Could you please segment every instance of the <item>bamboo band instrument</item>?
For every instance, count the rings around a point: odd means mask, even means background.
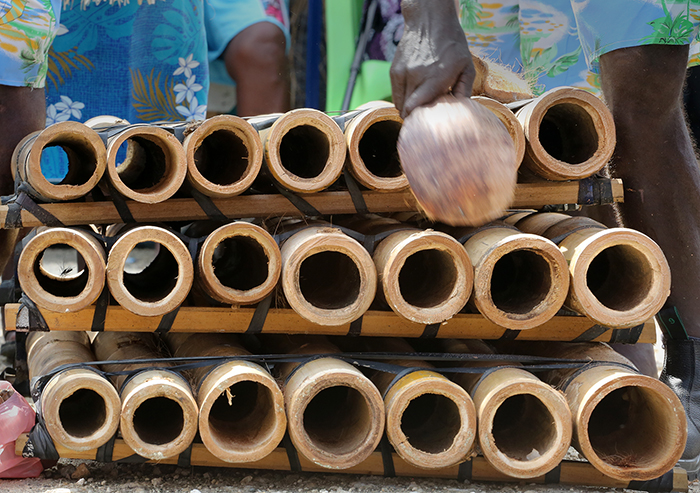
[[[540,176],[552,180],[576,180],[588,177],[602,169],[610,159],[616,144],[615,127],[611,112],[600,99],[585,90],[569,87],[560,87],[548,91],[516,112],[516,116],[522,125],[527,142],[523,165]]]
[[[226,462],[250,462],[260,460],[275,450],[284,436],[287,424],[284,407],[284,397],[276,382],[266,370],[258,364],[242,360],[224,362],[215,367],[202,367],[191,372],[191,381],[197,390],[197,400],[199,407],[199,433],[203,443],[213,455]],[[236,336],[229,334],[199,334],[177,333],[164,336],[175,357],[218,356],[233,357],[251,354],[238,343]]]
[[[75,368],[62,371],[53,376],[46,385],[41,394],[41,413],[48,432],[55,444],[77,451],[83,451],[98,448],[110,440],[116,432],[119,424],[121,405],[118,394],[112,383],[96,372],[85,368]],[[63,365],[78,363],[89,363],[95,361],[87,334],[83,332],[32,332],[27,335],[26,345],[30,380],[46,374]]]
[[[565,258],[557,246],[549,240],[540,236],[522,233],[502,222],[496,222],[470,236],[463,245],[474,267],[474,293],[472,299],[478,311],[491,321],[501,326],[514,330],[526,330],[542,325],[553,317],[563,305],[569,289],[569,277]],[[463,237],[469,230],[453,229],[448,231],[456,237]]]
[[[42,201],[63,201],[77,199],[89,193],[99,182],[106,170],[107,154],[104,143],[98,134],[87,126],[77,122],[61,122],[50,126],[42,131],[31,133],[18,143],[12,155],[10,168],[14,179],[18,173],[20,180],[28,183]],[[54,159],[67,161],[68,173],[57,183],[51,183],[44,175],[41,168],[42,154]]]
[[[478,434],[480,447],[484,456],[495,469],[509,476],[525,479],[531,479],[545,474],[556,467],[565,457],[572,439],[572,426],[571,413],[563,395],[524,369],[511,367],[498,368],[496,362],[464,364],[466,366],[494,366],[482,374],[457,373],[453,379],[468,391],[473,398],[479,423]],[[493,354],[493,349],[479,340],[464,341],[446,340],[441,343],[445,351],[457,353],[484,354]]]
[[[125,232],[121,233],[108,254],[106,278],[108,286],[112,295],[119,304],[133,313],[144,316],[160,316],[172,311],[186,299],[193,282],[193,262],[187,247],[176,235],[163,228],[152,226],[139,226],[131,228],[125,228]],[[126,264],[127,260],[134,250],[142,247],[145,242],[156,243],[156,255],[141,271],[127,271]]]
[[[27,242],[18,258],[17,271],[18,281],[23,291],[37,306],[58,312],[73,312],[81,310],[95,302],[102,292],[105,282],[106,256],[103,245],[87,232],[77,228],[53,228],[39,227],[36,235]],[[64,260],[69,252],[76,254],[75,262]],[[60,261],[53,257],[64,257]]]
[[[161,127],[132,125],[107,137],[107,177],[118,192],[125,197],[141,203],[153,204],[166,200],[174,195],[184,182],[187,172],[187,163],[184,148],[174,135]]]
[[[291,191],[302,193],[318,192],[328,187],[336,181],[342,172],[346,154],[346,146],[344,136],[338,125],[326,114],[314,109],[294,109],[282,115],[269,128],[259,131],[264,147],[266,168],[276,181]]]
[[[374,216],[366,216],[340,223],[366,235],[393,232],[374,246],[373,258],[376,268],[379,282],[378,296],[383,298],[394,312],[410,321],[423,324],[440,323],[450,318],[464,307],[472,291],[473,268],[463,247],[447,234],[431,230],[420,230],[391,219]]]
[[[168,363],[144,363],[140,364],[118,365],[107,364],[102,367],[109,372],[137,370],[141,368],[162,367],[162,369],[152,369],[142,371],[129,378],[125,374],[112,377],[114,385],[120,390],[121,402],[120,432],[124,440],[137,454],[150,459],[161,459],[176,456],[185,450],[192,442],[197,432],[198,416],[198,408],[188,383],[182,376],[168,369]],[[149,333],[107,332],[99,332],[92,343],[97,360],[148,359],[161,357],[154,335]]]
[[[281,246],[282,265],[281,284],[285,297],[291,308],[304,318],[319,325],[336,326],[349,323],[359,318],[370,306],[376,293],[377,279],[376,269],[371,257],[361,244],[341,231],[326,225],[312,225],[304,228],[302,223],[295,224],[302,229],[287,239]]]
[[[191,185],[203,194],[215,198],[226,198],[238,195],[250,187],[261,169],[263,156],[262,140],[251,124],[241,118],[230,115],[219,115],[203,121],[193,132],[187,134],[183,142],[187,161],[187,177]]]
[[[302,363],[289,363],[280,365],[276,370],[277,377],[284,381],[283,388],[290,437],[297,450],[305,457],[317,465],[333,469],[346,469],[357,465],[370,456],[380,442],[384,428],[385,414],[381,395],[372,382],[353,366],[334,357],[325,357]],[[332,354],[340,351],[322,337],[291,338],[287,336],[265,338],[266,344],[277,352],[292,354]]]
[[[530,215],[517,222],[516,226],[523,231],[541,235],[555,240],[567,261],[570,275],[569,293],[565,305],[606,327],[623,328],[637,326],[655,315],[662,307],[670,292],[670,269],[663,253],[657,244],[641,232],[625,228],[607,228],[600,223],[584,217],[571,217],[561,214],[546,213]]]
[[[522,162],[524,157],[526,145],[525,135],[522,126],[512,111],[506,106],[497,100],[482,96],[474,96],[470,99],[477,102],[494,113],[505,126],[513,141],[516,157],[516,162],[519,166]]]
[[[454,465],[465,461],[472,455],[476,438],[477,418],[473,402],[465,390],[442,375],[429,369],[433,367],[424,361],[408,360],[389,360],[392,364],[418,368],[395,381],[396,374],[378,372],[371,378],[384,397],[387,438],[399,456],[409,464],[425,469],[437,469]],[[415,350],[403,339],[373,339],[366,341],[369,351],[385,351],[409,353]]]
[[[196,264],[196,284],[212,298],[219,302],[234,305],[245,305],[257,303],[269,295],[276,288],[281,272],[281,257],[280,250],[272,236],[262,227],[243,221],[236,221],[221,226],[208,235],[200,250]]]
[[[541,343],[528,345],[521,350],[544,356],[577,359],[588,359],[595,363],[578,370],[555,370],[543,376],[549,383],[563,391],[573,415],[573,446],[595,467],[604,474],[615,479],[641,481],[655,478],[672,469],[683,453],[687,434],[685,413],[681,402],[671,389],[657,379],[639,374],[631,362],[603,343]]]
[[[344,133],[347,144],[347,159],[346,164],[348,169],[359,183],[372,190],[391,192],[401,191],[408,188],[408,181],[402,170],[396,145],[403,121],[395,107],[391,103],[381,102],[371,102],[359,108],[365,110],[347,122]]]

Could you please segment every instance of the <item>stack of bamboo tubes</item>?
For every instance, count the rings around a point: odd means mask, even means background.
[[[378,449],[391,447],[403,462],[429,475],[471,460],[480,452],[491,467],[510,478],[535,479],[558,467],[571,444],[602,474],[620,481],[653,479],[670,470],[681,455],[686,437],[684,409],[673,393],[603,344],[488,344],[479,340],[446,339],[428,344],[425,340],[269,335],[241,339],[192,327],[192,333],[72,332],[33,333],[26,339],[30,377],[51,374],[38,403],[49,435],[59,449],[80,452],[99,448],[118,432],[130,450],[150,460],[165,460],[186,452],[198,434],[208,454],[227,464],[259,463],[276,455],[285,436],[304,460],[321,468],[349,471],[373,461]],[[409,214],[279,217],[168,223],[101,224],[88,227],[39,227],[26,238],[17,260],[17,280],[24,294],[42,310],[62,313],[115,304],[140,317],[163,317],[189,307],[269,307],[293,311],[319,328],[358,323],[370,307],[430,328],[462,312],[478,313],[495,325],[518,332],[537,328],[567,309],[603,326],[622,329],[642,325],[661,308],[670,291],[669,267],[659,247],[641,232],[557,213],[520,211],[478,228],[461,228],[426,222],[416,211]],[[13,155],[13,171],[37,202],[77,200],[96,189],[149,205],[198,193],[219,201],[242,194],[277,193],[273,185],[303,196],[343,187],[353,178],[364,189],[393,193],[409,188],[395,149],[403,121],[392,104],[376,102],[335,118],[309,108],[246,119],[225,115],[194,123],[142,125],[101,117],[83,125],[66,121],[24,138]],[[615,145],[614,124],[604,103],[582,90],[562,87],[512,109],[492,99],[474,98],[502,121],[515,144],[521,182],[582,179],[596,173],[608,162]],[[588,362],[575,368],[535,372],[498,354],[568,358]],[[67,154],[68,174],[58,183],[51,183],[41,174],[41,152],[58,146]],[[167,358],[219,358],[216,363],[182,371]],[[480,356],[475,360],[416,360],[415,351]],[[343,356],[345,352],[368,353],[369,368]],[[291,361],[269,363],[254,354],[291,355]],[[375,352],[389,353],[388,369],[371,359]]]

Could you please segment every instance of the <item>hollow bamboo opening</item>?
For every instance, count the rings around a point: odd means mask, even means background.
[[[324,170],[329,157],[330,145],[327,136],[319,129],[310,125],[302,125],[290,129],[281,140],[279,151],[282,166],[291,174],[306,179],[318,177]]]
[[[124,287],[130,295],[140,301],[150,303],[163,299],[176,287],[179,270],[178,263],[172,253],[166,248],[162,248],[149,242],[143,242],[134,246],[126,260],[140,256],[134,252],[142,249],[147,250],[151,247],[155,247],[155,256],[144,266],[128,268],[125,264],[123,272],[123,279]]]
[[[249,153],[245,144],[241,138],[233,132],[224,130],[217,130],[205,138],[194,154],[196,168],[205,179],[217,185],[226,186],[237,182],[243,177],[248,167]]]
[[[173,441],[182,433],[184,424],[184,417],[182,407],[175,401],[167,397],[159,396],[146,399],[134,410],[132,421],[134,429],[140,440],[148,444],[157,445],[162,445]]]
[[[422,308],[430,308],[442,304],[447,300],[454,289],[458,277],[458,273],[453,258],[445,251],[434,249],[425,249],[412,254],[408,257],[400,271],[398,279],[400,291],[403,297],[409,304]]]
[[[268,274],[268,258],[263,247],[254,239],[247,237],[230,237],[218,244],[214,252],[214,273],[222,285],[239,291],[248,290],[257,287],[267,280]],[[240,265],[234,266],[229,266],[233,255],[239,256],[236,260]]]
[[[429,454],[438,454],[450,449],[461,427],[461,419],[458,407],[453,400],[440,394],[426,393],[412,399],[408,406],[401,416],[401,430],[405,434],[410,445],[416,449]]]
[[[550,295],[552,284],[552,275],[550,264],[536,252],[527,250],[514,250],[504,255],[495,263],[491,275],[490,294],[494,305],[504,312],[519,314],[526,314],[531,312]]]
[[[402,127],[401,123],[396,121],[387,120],[374,123],[364,132],[359,143],[359,154],[368,170],[373,174],[381,178],[394,178],[404,175],[402,170],[396,147],[398,140],[399,133]]]
[[[65,432],[75,437],[82,438],[88,437],[98,432],[105,424],[107,417],[107,411],[105,401],[103,397],[92,389],[86,388],[80,388],[73,393],[62,400],[59,407],[59,418]]]
[[[529,394],[518,394],[509,397],[500,405],[493,418],[491,425],[491,431],[496,447],[509,458],[521,461],[531,460],[539,457],[542,453],[551,449],[558,439],[555,428],[552,424],[554,419],[551,413],[547,408],[536,396]]]
[[[539,141],[545,151],[555,159],[574,165],[584,163],[594,156],[599,144],[598,134],[595,124],[588,111],[576,104],[568,103],[561,103],[552,106],[544,114],[539,130]]]
[[[361,282],[359,269],[354,261],[344,253],[333,251],[323,251],[309,256],[302,261],[299,270],[299,285],[301,294],[307,302],[315,307],[326,310],[333,310],[348,307],[356,301],[360,293]]]
[[[66,244],[58,243],[46,248],[34,264],[34,275],[41,288],[55,297],[73,298],[79,295],[85,288],[88,282],[89,272],[85,265],[84,259],[77,250]],[[76,260],[72,261],[71,256]]]

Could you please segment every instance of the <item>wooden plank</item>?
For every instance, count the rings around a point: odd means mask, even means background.
[[[282,195],[243,195],[227,199],[213,200],[214,204],[229,218],[249,217],[298,216],[302,214]],[[575,204],[579,198],[579,182],[543,182],[518,184],[512,208],[538,208],[546,205]],[[45,209],[66,225],[103,224],[118,223],[122,221],[113,204],[108,202],[78,202],[41,204]],[[145,204],[127,201],[136,222],[189,221],[207,219],[206,215],[193,199],[183,198],[169,200],[156,204]],[[370,211],[380,213],[415,211],[418,207],[411,192],[389,193],[366,191],[363,196]],[[338,191],[304,195],[304,199],[323,214],[351,214],[357,212],[348,192]],[[622,181],[614,179],[611,183],[614,200],[621,203],[623,195]],[[24,209],[21,213],[23,225],[27,227],[40,226],[40,222]],[[0,224],[4,224],[9,206],[0,206]]]
[[[193,443],[190,462],[194,466],[218,467],[291,471],[287,454],[284,448],[278,448],[266,457],[258,461],[247,463],[227,463],[213,456],[202,444]],[[559,466],[559,484],[613,488],[626,488],[630,483],[605,476],[587,462],[564,461]],[[357,466],[342,470],[332,470],[314,464],[302,456],[299,457],[302,471],[307,472],[337,473],[371,475],[383,475],[384,469],[381,453],[376,450],[370,457]],[[452,466],[447,468],[432,470],[419,469],[403,461],[397,454],[393,453],[392,457],[396,476],[454,479],[459,478],[459,466]],[[523,480],[507,476],[496,470],[480,455],[472,459],[471,475],[467,479],[474,481],[523,482]],[[96,460],[97,449],[78,452],[60,446],[56,447],[61,458],[85,460]],[[688,492],[688,480],[686,472],[678,467],[673,469],[673,492]],[[135,454],[121,439],[116,439],[114,445],[112,461],[117,461]],[[27,441],[27,434],[22,434],[16,442],[15,453],[20,455]],[[148,461],[163,464],[177,464],[178,458],[173,457],[157,461]],[[527,483],[545,484],[545,476],[526,480]]]
[[[479,314],[458,314],[451,319],[441,324],[435,337],[448,338],[530,340],[571,341],[575,339],[604,342],[617,341],[627,332],[601,328],[587,318],[579,316],[557,316],[539,327],[523,331],[510,331],[489,321]],[[254,312],[253,308],[183,307],[179,311],[170,331],[179,332],[223,332],[242,333],[246,331]],[[268,334],[302,334],[347,335],[351,324],[334,327],[316,325],[304,319],[290,309],[270,309],[262,332]],[[389,337],[420,337],[426,331],[426,326],[406,321],[392,312],[380,311],[367,311],[362,318],[362,335]],[[144,317],[136,315],[118,306],[110,306],[107,310],[104,330],[111,331],[153,332],[158,326],[161,317]],[[41,309],[42,314],[51,330],[86,331],[91,329],[94,312],[94,305],[78,312],[62,313]],[[653,343],[656,339],[655,323],[651,320],[644,324],[637,342]],[[6,327],[16,327],[19,304],[6,304],[4,314]]]

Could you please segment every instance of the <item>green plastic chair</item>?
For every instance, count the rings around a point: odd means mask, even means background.
[[[350,75],[350,71],[355,53],[356,41],[358,37],[362,15],[363,0],[325,0],[326,42],[327,72],[326,112],[340,111]],[[357,77],[351,100],[350,109],[355,108],[367,102],[377,100],[384,100],[391,101],[391,87],[389,73],[391,63],[386,61],[368,60],[362,63],[360,71]]]

